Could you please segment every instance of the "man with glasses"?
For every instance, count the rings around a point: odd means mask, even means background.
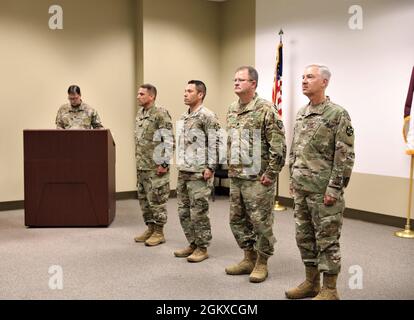
[[[275,182],[277,175],[285,164],[286,150],[284,126],[274,106],[269,102],[259,97],[256,91],[258,83],[258,73],[253,67],[243,66],[236,71],[234,82],[234,91],[239,99],[230,106],[227,118],[230,189],[230,225],[234,236],[240,248],[244,250],[244,258],[240,263],[225,268],[226,273],[230,275],[250,274],[250,282],[258,283],[264,281],[268,277],[267,262],[268,258],[273,255],[275,239],[272,228],[273,222],[273,205],[275,189]]]
[[[76,130],[83,129],[103,129],[103,126],[96,110],[91,107],[82,101],[81,96],[81,91],[79,86],[73,85],[68,88],[68,99],[70,103],[65,105],[61,106],[57,113],[56,122],[57,129],[72,129]]]

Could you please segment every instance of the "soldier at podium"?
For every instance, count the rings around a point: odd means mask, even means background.
[[[143,219],[148,228],[142,234],[134,238],[135,242],[144,242],[146,246],[156,246],[165,242],[164,232],[163,228],[167,221],[167,216],[166,203],[168,200],[170,191],[169,180],[169,164],[172,154],[174,145],[173,128],[171,118],[167,110],[156,105],[157,90],[152,84],[144,84],[139,87],[137,98],[139,106],[136,118],[135,138],[136,150],[137,181],[138,197],[141,209],[143,213]]]
[[[61,106],[57,113],[56,122],[57,129],[71,129],[75,130],[90,129],[104,129],[97,111],[82,101],[81,96],[81,91],[79,86],[73,85],[68,88],[68,100],[71,102],[62,106]]]

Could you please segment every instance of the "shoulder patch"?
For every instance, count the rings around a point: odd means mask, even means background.
[[[280,127],[278,128],[282,130],[284,127],[283,122],[281,120],[277,120],[277,126]]]
[[[172,123],[171,122],[167,122],[165,126],[167,130],[172,130],[173,128]]]
[[[348,126],[346,130],[347,135],[350,136],[350,137],[354,135],[354,130],[352,126]]]

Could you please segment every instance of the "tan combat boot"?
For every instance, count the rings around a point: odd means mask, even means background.
[[[311,297],[315,297],[320,291],[320,274],[316,266],[306,266],[306,280],[298,286],[289,290],[284,293],[288,299],[301,299]]]
[[[197,247],[191,255],[187,257],[187,261],[190,262],[200,262],[208,258],[207,248],[199,247]]]
[[[258,254],[255,266],[249,278],[250,282],[257,283],[263,282],[267,277],[268,276],[267,263],[268,257],[261,254]]]
[[[135,237],[134,240],[136,242],[144,242],[151,237],[151,236],[154,231],[154,225],[153,223],[149,223],[147,226],[147,230],[142,234],[140,235]]]
[[[339,296],[336,288],[337,276],[338,275],[332,275],[325,273],[323,273],[323,286],[320,292],[313,300],[339,300]]]
[[[244,250],[244,258],[242,261],[235,265],[230,266],[225,269],[225,272],[230,275],[238,275],[249,274],[253,271],[257,257],[257,255],[256,251],[252,250]]]
[[[160,244],[165,243],[165,240],[163,232],[163,226],[160,226],[155,224],[154,227],[154,231],[151,236],[150,238],[145,241],[145,245],[150,246],[155,246]]]
[[[197,247],[196,245],[192,243],[187,247],[183,249],[181,249],[174,251],[174,255],[177,257],[182,258],[190,256],[195,250]]]

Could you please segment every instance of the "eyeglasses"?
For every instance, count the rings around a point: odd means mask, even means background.
[[[236,83],[240,83],[248,81],[251,82],[255,80],[245,79],[236,79],[238,78],[232,80],[234,81],[232,82]]]

